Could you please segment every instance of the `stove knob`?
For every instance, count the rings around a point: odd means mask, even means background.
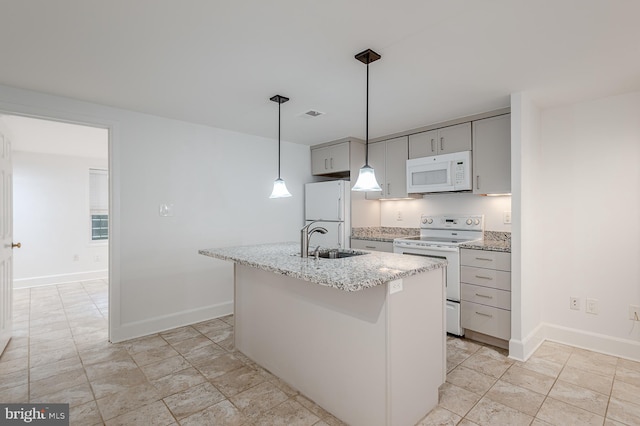
[[[480,224],[480,220],[479,219],[475,219],[474,222],[475,225],[479,225]]]
[[[428,218],[427,221],[428,225],[429,224],[433,223],[433,219],[432,218]]]
[[[426,224],[428,221],[428,219],[426,218],[422,218],[421,222],[422,224]]]
[[[473,222],[472,219],[467,219],[466,222],[467,225],[472,225]]]

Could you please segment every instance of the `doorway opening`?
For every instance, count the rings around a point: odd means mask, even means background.
[[[47,119],[5,114],[1,114],[0,119],[11,134],[13,178],[13,239],[22,243],[20,248],[13,251],[13,290],[29,289],[33,292],[52,294],[54,286],[59,290],[60,302],[66,307],[81,302],[79,287],[93,304],[91,308],[104,318],[106,332],[108,337],[109,230],[110,226],[109,203],[109,129]],[[53,303],[52,310],[58,305]]]

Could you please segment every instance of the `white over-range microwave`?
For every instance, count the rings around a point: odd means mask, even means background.
[[[471,151],[464,151],[447,154],[411,159],[407,160],[407,193],[426,193],[460,191],[472,190]]]

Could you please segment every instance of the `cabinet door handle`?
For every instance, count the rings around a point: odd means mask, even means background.
[[[444,141],[444,137],[441,137],[440,140],[440,150],[442,151],[444,150],[443,145]]]
[[[376,249],[376,246],[369,246],[365,245],[365,248],[372,249]]]
[[[480,189],[480,185],[479,181],[480,182],[479,180],[480,178],[478,174],[476,177],[476,189]]]
[[[434,140],[432,137],[431,142],[431,151],[434,152],[435,152],[435,149]]]
[[[477,293],[475,293],[476,296],[484,298],[492,299],[493,297],[494,296],[485,295]]]
[[[324,161],[324,167],[326,171],[328,168],[328,159],[325,158]]]
[[[475,313],[478,315],[490,318],[494,317],[492,315],[479,312],[476,311]]]
[[[476,260],[487,261],[493,261],[493,259],[489,258],[487,258],[475,257]]]
[[[333,158],[330,158],[330,168],[333,169],[334,167],[333,162]]]
[[[390,183],[387,183],[387,195],[390,195]]]
[[[493,280],[493,278],[489,277],[482,276],[476,275],[475,276],[476,278],[489,280]]]

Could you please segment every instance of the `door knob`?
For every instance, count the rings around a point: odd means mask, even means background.
[[[21,248],[21,243],[19,242],[17,243],[12,243],[11,247],[12,249],[15,248]]]

